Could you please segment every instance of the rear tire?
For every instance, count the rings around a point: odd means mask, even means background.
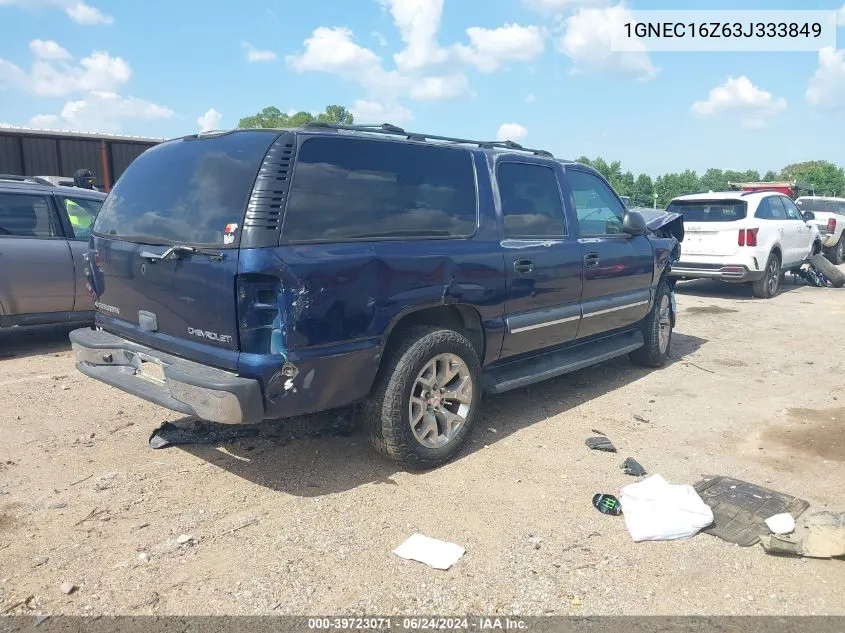
[[[835,266],[822,255],[814,255],[807,260],[818,270],[827,277],[835,288],[841,288],[845,283],[845,273]]]
[[[755,297],[763,299],[770,299],[777,295],[780,289],[782,276],[781,271],[781,261],[779,257],[776,253],[771,253],[767,261],[763,277],[752,283],[753,291]]]
[[[836,245],[828,249],[825,249],[825,255],[830,262],[835,265],[841,265],[845,259],[845,232],[840,238]]]
[[[373,393],[363,407],[364,425],[372,443],[378,451],[404,467],[411,469],[434,468],[452,459],[467,441],[478,413],[482,394],[482,372],[476,352],[469,340],[455,331],[421,325],[403,333],[382,364]]]
[[[635,364],[642,366],[656,368],[665,365],[670,351],[673,327],[673,322],[671,310],[671,292],[668,284],[664,279],[659,284],[652,309],[642,322],[641,327],[645,342],[644,346],[630,353],[629,358]]]

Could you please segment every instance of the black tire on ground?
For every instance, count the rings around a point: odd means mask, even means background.
[[[641,324],[645,345],[629,354],[630,361],[638,365],[655,368],[663,366],[667,360],[671,346],[672,332],[671,296],[669,285],[662,279],[658,287],[653,307]]]
[[[769,255],[764,272],[762,279],[752,282],[753,291],[756,298],[769,299],[777,295],[780,288],[783,276],[780,269],[781,265],[781,261],[779,256],[774,252]]]
[[[821,254],[810,257],[808,261],[818,270],[830,280],[834,287],[839,288],[845,285],[845,273],[835,266],[823,256]]]
[[[832,247],[825,249],[825,255],[830,262],[835,265],[841,265],[845,260],[845,234],[843,234],[837,244]]]
[[[480,363],[475,350],[467,338],[455,331],[420,325],[398,334],[400,338],[384,358],[371,396],[364,404],[361,411],[363,424],[372,443],[379,452],[406,468],[423,469],[436,467],[452,459],[466,442],[471,432],[482,399],[482,375]],[[451,439],[441,446],[429,447],[418,440],[411,426],[411,399],[421,374],[431,362],[444,354],[453,355],[462,361],[471,379],[471,401],[464,411],[465,420]],[[442,430],[438,417],[438,433]]]

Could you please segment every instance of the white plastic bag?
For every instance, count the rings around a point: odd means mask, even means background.
[[[623,487],[619,499],[627,528],[635,542],[654,540],[670,540],[690,537],[713,523],[713,515],[711,508],[705,504],[691,485],[670,485],[659,475],[652,475],[645,480]]]

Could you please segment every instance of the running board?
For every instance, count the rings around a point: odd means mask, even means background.
[[[586,342],[492,368],[484,376],[484,386],[487,393],[496,394],[523,387],[597,364],[629,353],[643,346],[644,342],[641,330],[637,329]]]

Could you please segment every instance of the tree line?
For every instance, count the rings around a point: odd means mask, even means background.
[[[623,171],[620,161],[607,162],[601,157],[592,159],[582,155],[577,161],[590,165],[602,174],[620,195],[630,197],[632,205],[650,207],[655,205],[654,195],[657,194],[657,208],[665,208],[674,197],[688,193],[707,191],[730,191],[729,183],[753,182],[795,181],[811,188],[814,195],[845,196],[845,170],[832,162],[819,160],[794,163],[786,166],[778,172],[770,171],[761,176],[757,170],[738,171],[710,168],[700,175],[695,171],[688,169],[679,173],[667,173],[652,179],[648,174],[640,174],[635,178],[631,171]]]
[[[816,195],[845,196],[845,170],[832,162],[819,160],[794,163],[786,166],[778,172],[769,171],[762,175],[756,170],[739,171],[710,168],[700,175],[695,171],[688,169],[682,172],[663,174],[654,179],[647,174],[634,175],[631,171],[622,171],[621,161],[613,161],[609,163],[600,157],[591,159],[583,155],[577,161],[590,165],[602,174],[620,195],[630,197],[632,205],[650,207],[656,204],[658,208],[665,208],[673,198],[683,194],[705,191],[725,191],[730,189],[729,183],[785,180],[798,182],[810,186]],[[265,108],[256,114],[242,118],[239,122],[240,128],[295,128],[314,121],[347,124],[355,122],[352,113],[341,105],[328,105],[323,112],[315,114],[304,111],[288,114],[273,106]]]

